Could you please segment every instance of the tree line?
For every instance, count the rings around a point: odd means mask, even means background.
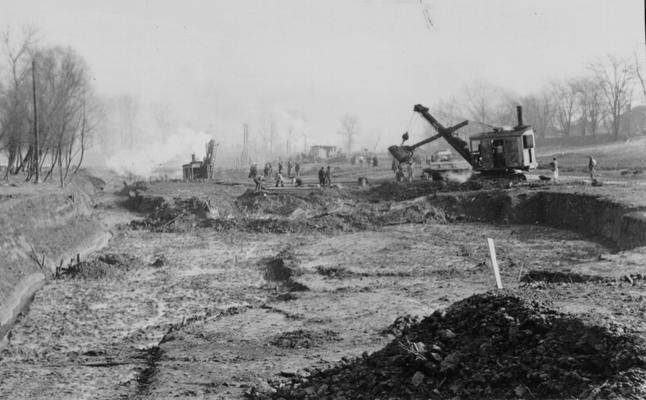
[[[2,58],[0,62],[0,152],[6,159],[5,180],[10,175],[24,174],[26,180],[45,181],[57,177],[62,187],[70,173],[76,173],[82,164],[95,124],[96,105],[87,65],[81,56],[69,47],[41,45],[36,29],[26,28],[19,35],[9,30],[2,33]]]
[[[540,90],[523,96],[502,88],[480,81],[465,86],[459,96],[443,100],[436,104],[437,113],[449,123],[455,123],[463,119],[468,119],[478,125],[490,126],[514,125],[516,118],[515,107],[519,104],[524,106],[524,123],[532,125],[539,136],[595,136],[602,132],[612,135],[616,139],[623,135],[629,135],[629,113],[640,89],[646,99],[646,92],[639,62],[635,60],[608,56],[589,65],[586,74],[568,79],[552,81]]]

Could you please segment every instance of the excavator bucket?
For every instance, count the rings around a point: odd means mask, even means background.
[[[387,149],[391,154],[398,162],[403,163],[410,162],[413,156],[413,149],[409,146],[391,146]]]

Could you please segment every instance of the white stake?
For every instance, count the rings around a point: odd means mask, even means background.
[[[497,286],[498,289],[502,289],[502,284],[496,257],[495,247],[494,244],[494,240],[491,238],[487,238],[492,265],[495,278]]]

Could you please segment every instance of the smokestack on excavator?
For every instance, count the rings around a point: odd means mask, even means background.
[[[518,124],[515,129],[519,129],[525,127],[525,126],[523,123],[522,107],[523,106],[519,105],[517,107],[517,116]]]

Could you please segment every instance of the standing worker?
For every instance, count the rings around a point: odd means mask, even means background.
[[[553,177],[554,183],[558,183],[559,177],[559,175],[558,162],[556,157],[553,157],[553,161],[550,164],[551,169],[553,173]]]
[[[322,187],[326,186],[325,185],[325,170],[322,166],[318,173],[319,181],[319,185]]]
[[[300,177],[300,163],[297,161],[296,160],[294,167],[296,177]]]
[[[278,173],[282,174],[283,168],[283,164],[281,159],[279,159],[278,164]]]
[[[256,163],[253,163],[250,167],[249,178],[254,179],[258,174],[257,166]]]
[[[414,168],[414,161],[411,160],[410,164],[409,162],[408,165],[408,182],[411,183],[413,182]]]
[[[589,159],[588,168],[590,176],[592,182],[593,184],[596,180],[595,174],[596,170],[597,163],[595,159],[590,154]]]
[[[330,166],[328,166],[325,175],[325,182],[326,186],[330,187],[331,185],[331,175]]]
[[[288,178],[291,178],[292,176],[292,170],[293,164],[291,159],[289,159],[287,165],[287,174]]]

